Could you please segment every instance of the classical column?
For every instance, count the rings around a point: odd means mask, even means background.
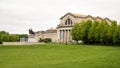
[[[61,42],[62,38],[62,30],[59,30],[59,42]]]
[[[70,40],[69,39],[70,33],[68,28],[68,35],[67,33],[68,37],[67,35],[68,39],[67,37],[69,43]]]
[[[65,44],[66,40],[66,28],[64,31],[64,41],[63,41]]]
[[[71,36],[72,38],[71,34],[71,30],[69,30],[70,33],[69,38],[70,42],[71,40]]]
[[[63,35],[62,38],[62,42],[64,42],[64,30],[61,31],[63,31],[62,34]]]
[[[68,32],[66,28],[66,36],[65,40],[67,41],[65,41],[67,44],[68,38],[67,40],[68,36],[67,38],[68,34]]]
[[[64,30],[64,42],[63,40],[64,44],[66,40],[66,30]]]
[[[68,42],[70,42],[70,30],[68,28]]]

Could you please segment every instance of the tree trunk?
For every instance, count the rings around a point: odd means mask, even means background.
[[[78,40],[76,40],[76,44],[78,44]]]

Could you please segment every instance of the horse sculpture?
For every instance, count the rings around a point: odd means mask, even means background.
[[[35,35],[34,31],[31,29],[27,30],[29,31],[29,34],[34,35]]]

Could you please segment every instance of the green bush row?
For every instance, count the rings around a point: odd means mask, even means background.
[[[29,36],[26,34],[9,34],[9,33],[4,31],[0,31],[0,44],[2,44],[2,42],[16,42],[20,41],[20,38],[23,37],[27,38]]]

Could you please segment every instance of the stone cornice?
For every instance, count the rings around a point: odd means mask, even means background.
[[[84,17],[79,15],[74,15],[74,14],[69,12],[69,13],[66,14],[59,19],[63,19],[65,16],[70,15],[74,17],[75,18],[79,18],[86,19],[90,17],[91,18],[94,20],[99,19],[102,21],[105,20],[109,20],[107,21],[113,22],[108,18],[102,18],[98,16],[96,17],[94,17],[90,15],[85,15]]]
[[[72,26],[57,26],[57,28],[63,28],[70,27],[74,27]]]
[[[70,15],[74,17],[76,17],[71,13],[70,12],[66,14],[59,19],[63,19],[65,16]]]

